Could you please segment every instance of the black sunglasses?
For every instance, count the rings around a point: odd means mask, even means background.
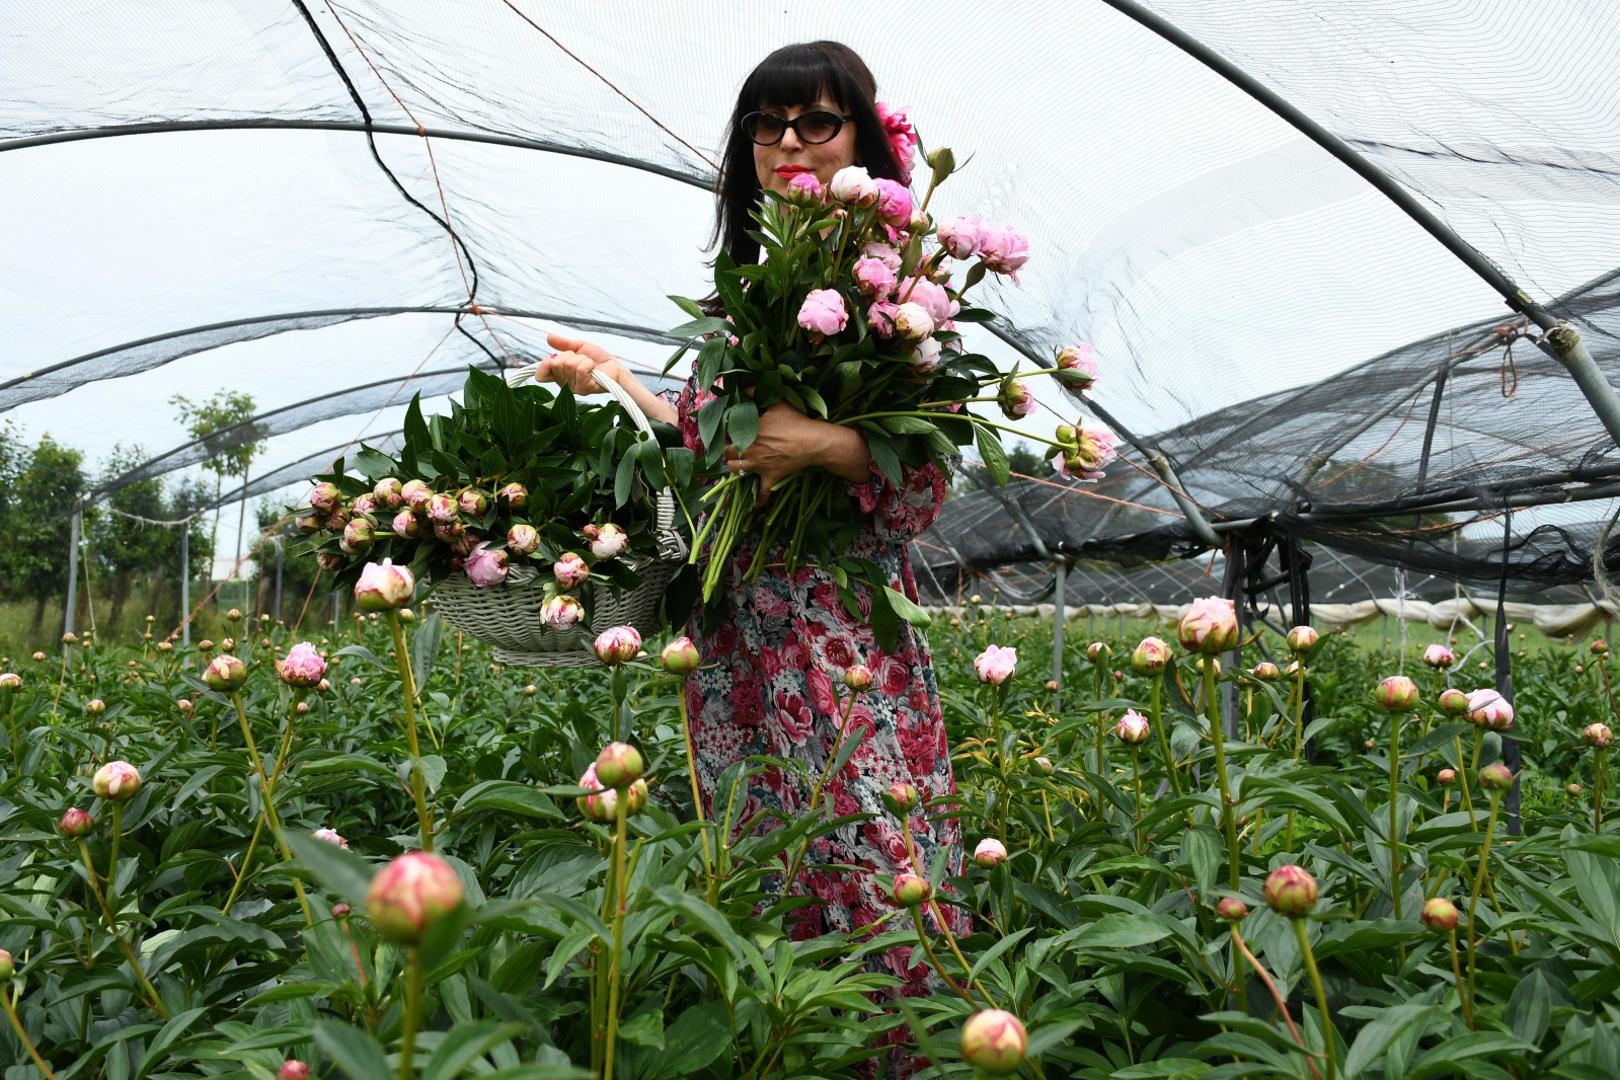
[[[790,127],[802,143],[813,145],[825,143],[837,136],[845,123],[854,118],[825,110],[812,110],[790,120],[776,113],[760,111],[752,112],[741,118],[740,127],[744,134],[758,145],[766,146],[778,144]]]

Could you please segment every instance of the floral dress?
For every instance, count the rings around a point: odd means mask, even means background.
[[[719,588],[723,610],[713,632],[702,634],[696,610],[688,627],[705,663],[687,679],[686,690],[699,782],[710,809],[719,777],[727,768],[755,754],[796,760],[811,779],[773,767],[751,781],[738,822],[744,832],[775,817],[794,822],[808,811],[812,785],[840,741],[844,670],[861,663],[872,671],[873,683],[850,708],[848,727],[865,736],[846,766],[828,780],[823,795],[837,817],[866,812],[871,818],[840,827],[813,842],[793,891],[816,897],[792,930],[796,939],[868,927],[895,907],[877,878],[911,871],[925,877],[939,852],[946,852],[948,875],[963,872],[961,827],[949,813],[956,790],[936,682],[926,641],[902,620],[894,650],[878,649],[870,623],[848,614],[831,573],[815,568],[765,570],[752,582],[742,580],[754,550],[745,539],[736,546]],[[848,553],[877,563],[893,587],[915,600],[917,593],[906,544],[936,520],[947,486],[938,466],[905,467],[899,487],[872,468],[870,479],[847,487],[867,521]],[[922,798],[910,821],[917,865],[909,861],[902,831],[882,804],[882,792],[897,780],[913,783]],[[702,454],[696,414],[713,396],[689,381],[675,402],[685,444]],[[930,993],[934,984],[926,967],[908,967],[909,948],[896,948],[883,957],[881,968],[902,980],[904,994]],[[966,912],[940,903],[955,933],[967,932]],[[870,612],[870,590],[854,586],[863,616]],[[866,868],[860,874],[829,868],[840,864]]]

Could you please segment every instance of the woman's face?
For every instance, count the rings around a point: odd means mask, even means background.
[[[855,124],[851,121],[843,124],[835,137],[825,143],[813,144],[804,142],[793,128],[784,129],[780,142],[765,147],[755,142],[753,149],[757,177],[762,188],[786,194],[791,177],[800,172],[811,172],[825,186],[839,169],[855,164]],[[763,106],[760,111],[775,114],[789,120],[810,112],[823,111],[844,115],[844,111],[823,92],[813,103],[800,106]]]

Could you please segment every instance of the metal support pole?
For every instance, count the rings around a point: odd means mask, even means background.
[[[1511,650],[1511,639],[1505,612],[1505,601],[1510,565],[1512,533],[1511,528],[1511,507],[1504,512],[1504,526],[1501,575],[1499,584],[1494,632],[1494,649],[1495,689],[1511,705],[1513,701]],[[1503,763],[1512,771],[1514,779],[1505,799],[1508,833],[1515,836],[1520,835],[1522,830],[1520,813],[1521,793],[1519,777],[1522,762],[1517,740],[1501,739]]]
[[[333,591],[333,613],[332,618],[334,635],[340,632],[341,605],[341,594],[337,591]]]
[[[1058,559],[1055,564],[1053,643],[1053,671],[1052,678],[1057,682],[1060,694],[1063,683],[1064,638],[1066,619],[1066,576],[1067,566],[1064,560]],[[1061,698],[1054,698],[1054,709],[1061,709]]]
[[[279,535],[276,539],[277,554],[275,576],[274,618],[278,623],[282,620],[283,586],[284,541]]]
[[[182,646],[189,648],[191,643],[190,626],[190,579],[189,536],[191,523],[189,517],[183,524],[180,540],[180,614],[182,621]]]
[[[76,507],[70,521],[70,546],[68,564],[68,576],[63,629],[64,634],[74,632],[76,623],[77,581],[79,562],[79,550],[82,531],[82,509]]]

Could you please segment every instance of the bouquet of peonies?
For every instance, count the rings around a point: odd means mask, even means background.
[[[738,266],[721,251],[714,279],[723,314],[708,314],[690,298],[672,297],[694,320],[671,332],[686,341],[669,365],[694,348],[696,386],[715,395],[696,413],[706,466],[717,466],[728,442],[745,455],[757,434],[761,412],[781,401],[812,417],[861,429],[877,470],[898,486],[904,469],[933,462],[949,475],[962,447],[973,444],[998,483],[1005,483],[1009,466],[998,436],[1008,426],[976,414],[969,405],[994,404],[1008,421],[1031,414],[1036,398],[1016,370],[1004,376],[989,358],[966,350],[958,325],[991,320],[992,312],[968,305],[967,293],[990,273],[1015,278],[1030,256],[1027,241],[1013,229],[961,215],[935,223],[926,207],[955,164],[949,148],[929,154],[930,183],[920,206],[907,187],[852,165],[839,171],[825,189],[812,174],[794,176],[786,196],[769,190],[752,214],[765,258],[759,265]],[[716,481],[703,496],[708,508],[691,556],[708,540],[708,562],[700,587],[704,601],[712,600],[728,559],[743,539],[754,546],[745,574],[754,578],[770,560],[790,569],[811,563],[833,568],[850,606],[852,577],[872,585],[874,626],[880,629],[896,615],[920,623],[926,616],[886,582],[873,565],[842,556],[862,522],[842,480],[822,470],[806,470],[776,484],[765,506],[756,508],[759,480],[741,473]],[[1055,441],[1020,435],[1055,446],[1057,467],[1066,475],[1094,479],[1113,456],[1109,434],[1063,427]],[[1075,390],[1087,387],[1097,374],[1086,346],[1062,349],[1050,373]]]
[[[634,562],[657,555],[656,493],[670,487],[678,505],[693,476],[696,455],[678,444],[678,433],[665,426],[670,448],[634,428],[619,404],[583,405],[568,389],[537,385],[512,388],[500,377],[471,368],[460,402],[446,415],[423,418],[418,397],[409,405],[398,459],[365,446],[355,457],[352,476],[336,464],[332,473],[318,476],[297,522],[321,568],[336,574],[339,586],[354,580],[365,563],[386,557],[435,582],[459,573],[482,589],[503,585],[513,565],[531,564],[550,572],[539,616],[559,632],[590,622],[588,581],[604,581],[615,591],[640,585]]]

